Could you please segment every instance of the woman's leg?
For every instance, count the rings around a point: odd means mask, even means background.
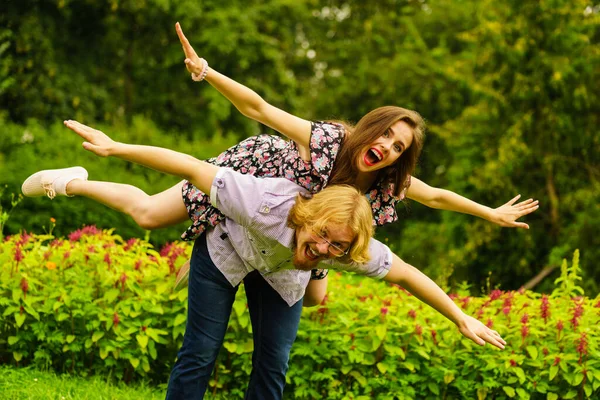
[[[183,344],[178,354],[178,358],[172,370],[167,391],[167,400],[182,399],[202,399],[207,388],[210,376],[225,335],[237,288],[232,286],[214,264],[210,258],[206,243],[206,236],[202,235],[196,241],[192,255],[192,265],[189,278],[188,315]]]
[[[151,230],[165,227],[186,221],[189,217],[182,198],[182,191],[183,181],[160,193],[153,195],[149,195],[137,187],[130,185],[109,182],[74,179],[67,184],[66,191],[69,196],[83,196],[89,198],[132,217],[140,227]]]
[[[302,300],[290,307],[257,271],[253,271],[244,280],[245,287],[253,330],[254,348],[252,359],[252,371],[245,398],[249,400],[260,399],[271,399],[276,400],[282,398],[291,347],[295,340],[302,310]]]

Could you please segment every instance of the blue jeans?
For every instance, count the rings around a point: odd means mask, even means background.
[[[182,399],[202,399],[206,390],[219,351],[224,339],[232,307],[238,287],[233,287],[213,263],[208,252],[205,234],[196,240],[192,255],[189,279],[188,310],[187,324],[182,347],[178,353],[178,358],[171,373],[167,393],[167,400]],[[254,348],[252,359],[252,370],[245,398],[274,400],[282,398],[291,347],[295,339],[302,309],[302,300],[290,307],[280,296],[262,277],[258,272],[254,271],[247,276],[244,281],[253,332]]]

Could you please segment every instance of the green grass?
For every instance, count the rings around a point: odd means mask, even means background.
[[[106,400],[139,400],[164,399],[166,392],[166,388],[155,388],[137,384],[131,386],[110,384],[101,377],[84,378],[65,375],[60,375],[50,372],[44,372],[29,368],[16,368],[5,366],[0,366],[0,399],[5,400]]]

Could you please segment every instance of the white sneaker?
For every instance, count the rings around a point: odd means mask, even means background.
[[[26,179],[22,186],[22,193],[28,197],[34,197],[46,195],[51,199],[58,195],[63,195],[67,196],[66,189],[68,183],[75,179],[87,180],[88,174],[84,167],[75,167],[40,171],[32,175]]]

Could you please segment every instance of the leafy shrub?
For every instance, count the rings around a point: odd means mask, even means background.
[[[345,274],[331,273],[328,296],[320,306],[305,310],[291,358],[286,397],[302,399],[324,398],[333,399],[508,399],[549,399],[592,398],[600,394],[600,356],[595,328],[599,322],[600,298],[587,299],[579,286],[579,256],[576,252],[572,263],[563,262],[561,275],[552,294],[542,295],[527,291],[493,291],[486,297],[471,297],[466,290],[451,296],[459,306],[500,332],[509,344],[503,352],[488,345],[481,347],[462,337],[452,324],[398,286]],[[127,381],[139,378],[165,383],[184,332],[187,291],[171,292],[175,271],[189,253],[189,245],[170,244],[158,252],[143,240],[124,240],[110,231],[100,231],[93,227],[86,227],[61,240],[49,235],[18,234],[7,238],[0,245],[0,361],[20,365],[32,365],[85,375],[92,373],[108,375]],[[250,322],[243,297],[235,302],[229,329],[210,384],[215,398],[241,398],[250,374],[252,345]]]

